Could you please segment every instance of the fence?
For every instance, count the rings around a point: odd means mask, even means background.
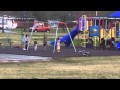
[[[29,28],[33,26],[34,24],[34,19],[32,18],[25,18],[27,19],[21,18],[17,18],[16,17],[15,22],[17,22],[17,28],[24,28],[22,27],[27,28]]]

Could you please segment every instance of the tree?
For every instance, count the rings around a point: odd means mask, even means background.
[[[94,15],[95,17],[95,12],[97,11],[26,11],[26,16],[29,17],[35,18],[41,21],[45,21],[49,19],[56,19],[54,20],[59,19],[61,19],[63,21],[70,20],[74,20],[78,18],[78,16],[82,16],[84,14],[88,16],[89,14],[93,16]],[[23,11],[0,11],[0,16],[6,15],[11,16],[17,17],[21,17],[21,15]],[[98,16],[109,16],[109,14],[110,14],[115,11],[98,11]]]

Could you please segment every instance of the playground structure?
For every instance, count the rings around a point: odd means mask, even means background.
[[[83,39],[82,45],[80,46],[87,47],[92,46],[96,47],[100,45],[101,41],[102,38],[103,40],[103,37],[106,41],[107,43],[107,40],[110,40],[110,46],[112,49],[112,43],[111,45],[112,41],[112,38],[118,38],[120,37],[119,34],[119,29],[120,29],[119,25],[120,25],[119,21],[117,21],[115,17],[112,22],[111,18],[103,17],[87,17],[84,15],[80,18],[79,19],[78,23],[79,25],[79,30],[83,31],[83,32],[82,36],[85,37],[81,39]],[[91,46],[90,40],[91,41],[93,42]],[[87,32],[87,36],[86,34]]]
[[[66,47],[67,46],[70,46],[71,42],[73,42],[72,40],[76,37],[77,34],[78,36],[78,43],[81,39],[81,43],[80,46],[85,48],[90,47],[100,47],[100,43],[103,42],[100,40],[105,39],[105,45],[109,45],[111,49],[113,47],[112,43],[114,42],[114,45],[115,47],[116,39],[119,39],[120,37],[119,32],[120,34],[120,18],[116,18],[100,17],[89,17],[91,16],[87,17],[88,16],[84,15],[78,19],[78,22],[75,28],[70,32],[66,35],[65,35],[62,37],[60,39],[61,42],[59,43],[64,43]],[[51,40],[50,45],[54,45],[54,42],[56,41],[52,41]],[[79,37],[79,34],[81,34],[81,37]],[[55,30],[58,31],[58,28]],[[109,44],[107,44],[108,42],[109,40]],[[71,43],[73,44],[75,43]]]

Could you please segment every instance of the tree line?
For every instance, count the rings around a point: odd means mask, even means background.
[[[83,15],[84,14],[88,16],[95,16],[96,14],[96,12],[94,11],[0,11],[0,16],[5,15],[14,16],[15,17],[19,17],[17,18],[21,17],[24,18],[22,17],[29,18],[36,18],[37,20],[44,21],[53,19],[54,20],[59,20],[63,21],[70,20],[76,20],[78,17]],[[98,16],[108,16],[115,11],[98,11]]]

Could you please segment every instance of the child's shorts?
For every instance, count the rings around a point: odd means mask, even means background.
[[[43,45],[46,46],[46,44]]]

